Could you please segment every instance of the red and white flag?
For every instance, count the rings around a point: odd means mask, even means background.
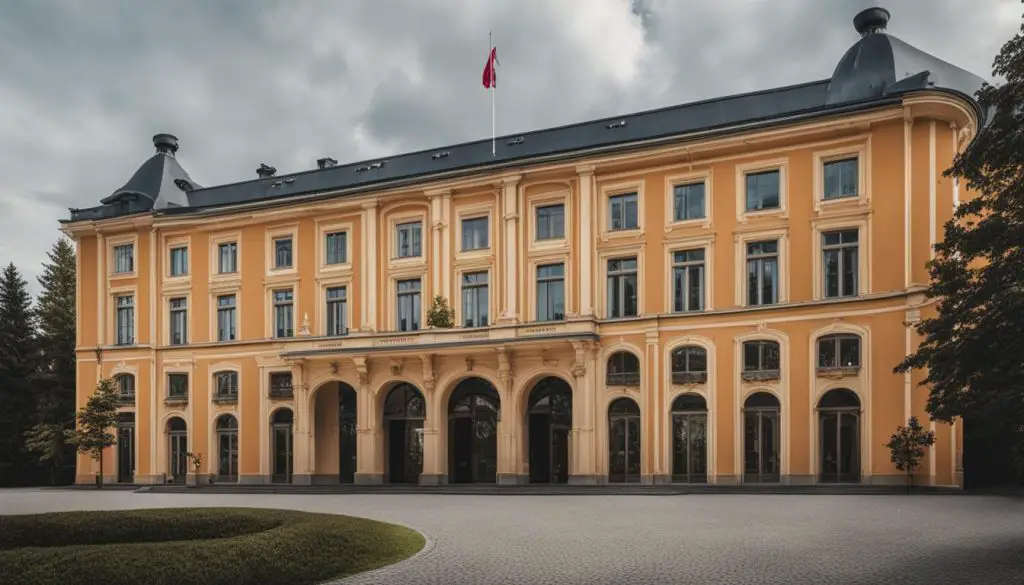
[[[499,64],[497,60],[496,47],[492,47],[483,71],[483,87],[490,89],[496,87],[496,66]]]

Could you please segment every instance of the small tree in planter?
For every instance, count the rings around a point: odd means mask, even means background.
[[[913,472],[919,466],[926,447],[931,447],[935,442],[935,434],[931,431],[925,431],[916,418],[911,416],[906,427],[900,425],[885,446],[891,451],[891,460],[899,470],[905,472],[906,478],[907,494],[911,492],[913,481]]]
[[[202,463],[202,454],[200,453],[186,452],[186,456],[193,468],[192,480],[190,483],[191,486],[196,487],[198,486],[198,475],[199,469]]]
[[[449,307],[447,299],[440,295],[436,295],[432,305],[427,314],[427,323],[428,327],[441,328],[453,328],[455,324],[455,310]]]
[[[99,463],[99,473],[96,478],[96,488],[103,488],[103,451],[116,443],[115,435],[109,430],[117,424],[118,391],[112,379],[107,378],[99,381],[96,389],[85,405],[80,408],[76,416],[77,428],[64,431],[67,442],[75,446],[78,452],[85,454]]]

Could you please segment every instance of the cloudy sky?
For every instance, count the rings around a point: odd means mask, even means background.
[[[318,157],[331,156],[343,162],[490,136],[490,99],[480,82],[491,29],[499,54],[498,133],[512,133],[728,94],[826,78],[857,36],[850,22],[858,10],[876,4],[868,0],[120,0],[0,0],[0,263],[15,262],[37,290],[35,278],[68,207],[89,207],[123,184],[152,151],[151,135],[167,131],[180,137],[179,159],[197,183],[211,185],[251,178],[262,161],[277,167],[280,174],[313,168]],[[892,15],[889,32],[918,47],[989,79],[993,55],[1020,27],[1022,7],[1018,0],[883,0]]]

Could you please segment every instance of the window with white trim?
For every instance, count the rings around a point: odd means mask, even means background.
[[[217,337],[218,341],[231,341],[235,340],[237,335],[236,330],[236,297],[233,293],[229,295],[221,295],[217,297]]]
[[[705,199],[705,191],[706,187],[704,181],[679,184],[673,187],[673,195],[674,221],[681,221],[706,218]]]
[[[484,327],[488,325],[489,304],[488,299],[488,271],[462,273],[462,308],[463,325],[468,328],[475,327]]]
[[[818,354],[818,370],[837,370],[851,368],[859,368],[861,364],[861,340],[859,336],[854,334],[834,334],[820,337],[817,344]]]
[[[178,298],[173,298],[169,300],[169,343],[172,345],[180,345],[187,344],[187,298],[182,297]]]
[[[564,204],[555,204],[536,207],[536,240],[560,239],[565,237],[565,208]]]
[[[344,286],[328,287],[325,292],[326,300],[327,335],[332,336],[346,335],[348,331],[346,316],[347,312],[347,288]]]
[[[134,248],[133,244],[122,244],[113,247],[114,265],[113,273],[117,274],[130,273],[134,271]]]
[[[743,376],[746,381],[754,380],[777,379],[780,373],[781,356],[779,343],[770,339],[743,342]]]
[[[462,244],[462,251],[468,251],[484,249],[489,248],[488,235],[488,217],[482,217],[468,218],[462,220],[461,234]]]
[[[218,244],[218,272],[221,274],[228,274],[237,272],[237,242],[226,242]]]
[[[692,250],[682,250],[673,252],[672,265],[673,285],[673,312],[681,312],[700,311],[704,310],[705,268],[705,249],[694,249]]]
[[[293,264],[293,241],[291,236],[273,238],[274,250],[274,269],[292,268]]]
[[[844,159],[831,161],[823,163],[823,173],[824,177],[823,196],[824,200],[830,200],[859,196],[858,180],[859,181],[858,157]]]
[[[610,196],[608,199],[608,206],[609,222],[608,227],[609,231],[615,231],[636,229],[639,227],[638,194],[635,192]]]
[[[636,316],[638,312],[638,263],[636,257],[608,259],[607,270],[607,293],[608,317],[612,318]]]
[[[134,336],[134,295],[119,295],[115,297],[116,315],[115,319],[116,323],[116,341],[117,345],[131,345],[135,343]]]
[[[170,249],[169,268],[171,277],[176,277],[188,275],[188,248],[185,246],[178,246]]]
[[[339,231],[325,234],[325,264],[329,265],[342,264],[347,261],[347,232],[343,231]]]
[[[420,329],[421,301],[421,280],[417,278],[397,281],[397,314],[399,331],[415,331]]]
[[[399,224],[396,227],[396,233],[397,255],[400,258],[413,257],[418,257],[422,255],[422,223],[418,221]]]
[[[564,263],[539,265],[536,270],[537,276],[536,319],[540,322],[561,320],[565,319],[565,286]]]
[[[858,279],[859,247],[859,231],[855,229],[822,232],[822,266],[824,294],[825,298],[831,298],[857,296],[859,287]]]
[[[746,174],[746,212],[773,209],[778,209],[780,205],[780,170],[771,170]]]
[[[292,288],[291,289],[276,290],[272,293],[274,324],[274,336],[280,338],[294,337],[294,301]]]
[[[779,276],[779,256],[777,239],[748,243],[746,247],[747,269],[748,282],[747,287],[748,305],[754,306],[774,304],[778,302]]]

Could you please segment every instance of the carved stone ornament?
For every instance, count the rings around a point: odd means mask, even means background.
[[[390,365],[390,370],[392,375],[395,376],[401,375],[403,367],[402,361],[398,359],[392,359]]]
[[[336,360],[329,362],[329,365],[330,371],[332,375],[336,375],[337,374],[339,369],[339,365],[337,361]]]
[[[308,336],[311,334],[310,329],[310,324],[308,316],[308,313],[304,313],[302,323],[298,334],[301,336]]]

